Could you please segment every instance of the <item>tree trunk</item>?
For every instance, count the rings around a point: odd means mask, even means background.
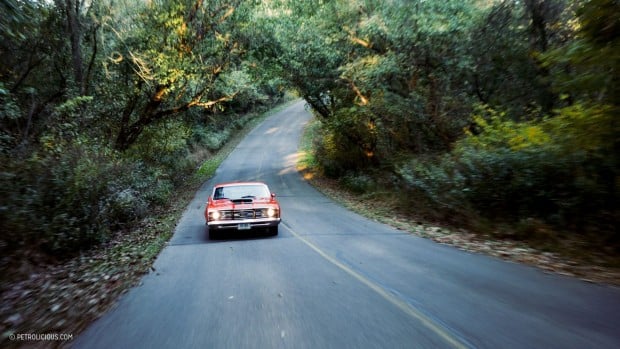
[[[65,0],[64,8],[67,18],[67,28],[71,45],[71,59],[75,83],[78,89],[80,95],[84,95],[85,89],[83,67],[83,62],[81,46],[81,27],[79,10],[80,8],[80,0]]]
[[[121,128],[115,142],[115,148],[120,151],[125,151],[135,142],[144,129],[145,126],[153,122],[158,116],[158,109],[162,103],[163,99],[168,87],[164,85],[158,85],[154,93],[147,104],[141,112],[138,120],[130,124],[131,116],[135,107],[136,99],[132,100],[123,113]]]

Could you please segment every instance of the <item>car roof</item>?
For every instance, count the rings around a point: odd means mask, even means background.
[[[262,185],[266,186],[268,185],[262,182],[252,181],[254,182],[229,182],[219,183],[213,186],[216,187],[223,187],[236,186],[255,185]]]

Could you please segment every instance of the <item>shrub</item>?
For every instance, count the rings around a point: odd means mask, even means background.
[[[326,120],[323,124],[323,136],[317,139],[316,150],[317,157],[326,175],[333,177],[340,177],[350,172],[368,168],[379,163],[375,153],[377,144],[376,126],[371,115],[368,110],[355,107],[339,111],[332,119]]]
[[[231,136],[231,132],[230,128],[238,129],[243,127],[243,122],[234,119],[229,126],[222,126],[222,128],[218,130],[213,127],[206,127],[198,125],[193,128],[192,133],[191,142],[195,145],[205,147],[211,151],[216,151],[222,148]]]
[[[340,183],[346,188],[350,190],[355,193],[361,194],[366,193],[375,189],[376,185],[374,179],[370,176],[366,174],[360,173],[349,173],[340,179]]]
[[[400,164],[396,165],[394,173],[400,178],[400,184],[405,192],[404,198],[408,204],[419,208],[423,206],[429,206],[430,209],[439,209],[450,213],[462,211],[465,204],[465,194],[468,189],[463,186],[464,177],[459,172],[455,170],[455,162],[447,156],[443,159],[428,159],[419,160],[414,158]]]
[[[27,160],[21,161],[7,158],[0,178],[1,194],[5,198],[0,208],[0,228],[4,247],[11,248],[28,245],[39,246],[46,251],[56,255],[70,254],[107,240],[112,229],[125,228],[146,215],[150,207],[166,203],[172,190],[172,184],[161,170],[149,168],[141,161],[120,158],[118,154],[82,147],[65,147],[61,152],[39,153]]]
[[[134,189],[128,188],[118,192],[111,193],[105,201],[103,213],[110,221],[111,219],[110,226],[117,227],[125,222],[131,222],[144,216],[148,208],[148,204],[145,199]]]
[[[457,212],[472,210],[481,215],[496,221],[519,222],[531,219],[580,233],[587,231],[597,232],[596,239],[618,242],[618,236],[613,227],[619,224],[617,200],[619,180],[617,142],[618,126],[614,119],[613,109],[608,107],[575,105],[558,111],[556,116],[543,120],[517,123],[506,119],[501,115],[493,113],[486,118],[476,117],[481,132],[477,135],[472,134],[457,143],[453,151],[437,159],[427,160],[410,160],[399,165],[396,171],[408,190],[435,206]]]
[[[71,148],[59,154],[46,154],[40,159],[35,158],[21,165],[19,175],[25,187],[31,189],[26,193],[15,193],[13,197],[16,201],[9,204],[16,205],[25,222],[18,219],[16,228],[23,234],[32,234],[29,239],[35,241],[45,249],[55,254],[60,254],[77,250],[105,240],[108,236],[109,230],[106,224],[106,218],[102,213],[103,203],[107,196],[107,184],[111,176],[109,166],[103,166],[106,160],[98,155]]]
[[[144,163],[155,170],[160,169],[165,173],[182,173],[191,171],[193,166],[188,160],[189,149],[188,148],[188,142],[191,136],[191,130],[182,122],[178,120],[169,120],[145,129],[138,140],[123,156],[127,158],[132,158],[136,161]]]
[[[205,145],[208,149],[212,151],[216,151],[222,148],[222,147],[230,137],[230,131],[227,129],[220,131],[208,131]]]

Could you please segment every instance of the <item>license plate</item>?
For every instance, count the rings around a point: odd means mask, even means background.
[[[238,230],[249,230],[251,227],[249,223],[241,223],[243,224],[238,224]]]

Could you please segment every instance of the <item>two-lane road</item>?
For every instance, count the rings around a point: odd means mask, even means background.
[[[75,348],[563,348],[620,348],[620,290],[542,272],[532,268],[462,251],[401,232],[351,213],[323,196],[306,183],[295,170],[299,137],[310,116],[301,101],[267,119],[247,136],[221,166],[213,179],[203,186],[184,214],[169,244],[154,263],[156,271],[144,277],[142,285],[131,290],[120,301],[117,307],[96,322],[76,339]],[[202,214],[209,191],[216,181],[259,180],[267,182],[280,199],[283,213],[279,236],[212,241],[208,239]]]

